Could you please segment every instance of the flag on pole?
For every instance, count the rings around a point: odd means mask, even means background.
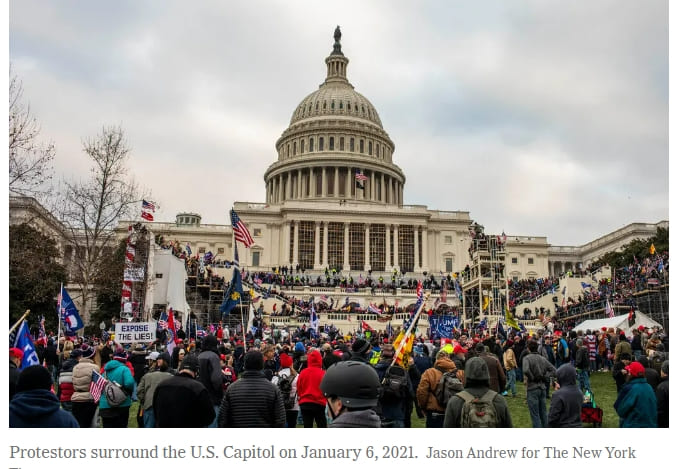
[[[508,308],[506,308],[505,313],[505,320],[506,324],[516,330],[520,330],[520,327],[517,321],[517,320]]]
[[[67,290],[62,286],[61,292],[58,296],[59,316],[65,325],[67,335],[74,335],[77,330],[83,328],[83,322]]]
[[[237,241],[241,242],[246,248],[250,248],[254,243],[254,241],[248,229],[245,225],[240,219],[236,212],[232,209],[230,212],[234,238]]]
[[[186,247],[187,255],[190,256],[191,256],[192,252],[189,242],[188,244],[187,242]]]
[[[152,213],[147,211],[142,211],[141,213],[141,217],[146,220],[152,222],[154,221],[154,218]]]
[[[581,285],[583,289],[587,289],[592,287],[592,285],[588,283],[584,282],[581,282]]]
[[[168,353],[172,355],[172,353],[175,347],[176,331],[176,326],[175,328],[173,309],[169,308],[168,314],[167,325],[167,331],[168,331],[166,344]]]
[[[311,302],[310,313],[310,326],[315,332],[316,333],[318,331],[319,323],[314,304],[314,301]]]
[[[393,343],[395,350],[395,361],[398,365],[403,366],[405,362],[405,357],[411,353],[414,337],[414,333],[413,329],[416,323],[425,299],[423,289],[422,282],[419,281],[416,288],[417,300],[412,312],[405,324]]]
[[[22,351],[24,355],[19,369],[23,369],[29,366],[39,365],[40,363],[29,329],[27,321],[23,320],[21,325],[18,330],[15,339],[14,346]]]
[[[93,398],[95,403],[98,403],[101,397],[102,392],[105,385],[106,385],[107,381],[102,375],[93,370],[91,377],[91,381],[89,391]]]
[[[37,342],[43,344],[43,345],[47,345],[47,337],[45,327],[45,318],[42,314],[40,317],[39,326],[39,334]]]
[[[234,307],[239,303],[244,293],[242,286],[242,279],[238,268],[234,267],[233,270],[233,276],[229,288],[225,292],[222,305],[220,307],[220,311],[225,315],[229,314]]]
[[[142,206],[143,210],[149,210],[153,212],[155,212],[155,205],[153,202],[149,201],[147,201],[143,199],[142,202]]]
[[[614,317],[614,311],[612,307],[609,302],[609,299],[606,299],[606,304],[605,311],[609,319]]]

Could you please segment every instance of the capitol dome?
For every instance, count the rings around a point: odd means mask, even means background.
[[[396,147],[384,129],[377,110],[366,97],[356,91],[347,78],[347,68],[349,60],[342,52],[340,43],[341,33],[338,26],[334,34],[334,43],[332,52],[325,60],[327,76],[319,88],[304,98],[293,111],[289,126],[275,143],[279,159],[266,170],[265,177],[267,191],[266,199],[268,204],[282,204],[290,200],[349,199],[374,204],[401,205],[405,177],[401,169],[391,161]]]

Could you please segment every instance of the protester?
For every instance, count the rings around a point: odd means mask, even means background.
[[[156,354],[156,367],[144,375],[138,384],[137,393],[139,404],[143,411],[143,423],[145,428],[155,428],[155,420],[153,408],[153,399],[155,391],[159,384],[175,375],[169,371],[169,365],[171,361],[170,355],[166,352],[159,354],[153,351],[151,355]]]
[[[656,390],[657,408],[657,420],[659,428],[669,428],[669,361],[667,360],[661,365],[661,378]]]
[[[9,427],[14,428],[78,428],[78,423],[71,413],[61,409],[59,400],[52,390],[53,381],[49,371],[40,365],[26,367],[21,373],[16,386],[16,393],[11,400],[9,406]]]
[[[287,396],[282,394],[282,398],[284,401],[286,412],[286,428],[295,428],[299,412],[299,408],[297,392],[298,375],[293,366],[293,361],[290,355],[283,353],[280,356],[280,369],[271,382],[281,390],[283,386],[280,385],[280,380],[288,380],[290,384],[290,389]]]
[[[577,374],[579,381],[579,386],[582,392],[592,392],[590,382],[590,378],[589,376],[590,370],[589,351],[587,346],[583,345],[583,339],[576,339],[575,365]]]
[[[263,373],[264,363],[264,358],[260,350],[253,350],[246,353],[244,360],[245,370],[239,379],[227,388],[219,410],[218,423],[221,428],[260,428],[283,427],[286,421],[286,414],[283,399],[277,387],[268,380]],[[321,368],[321,356],[319,356],[319,365]]]
[[[74,367],[72,373],[72,382],[74,391],[71,398],[72,404],[72,412],[78,423],[81,428],[88,428],[94,426],[94,417],[98,407],[98,402],[95,401],[90,391],[90,387],[93,372],[99,372],[99,367],[94,363],[95,349],[84,343],[81,347],[81,355],[78,362]]]
[[[489,368],[483,357],[473,357],[466,361],[465,370],[465,386],[464,391],[458,393],[449,400],[445,411],[444,428],[465,428],[482,427],[509,428],[513,427],[511,415],[505,400],[501,395],[489,388],[490,379]]]
[[[476,355],[484,360],[488,367],[490,376],[489,381],[489,388],[498,393],[503,391],[506,386],[506,374],[501,364],[495,355],[486,350],[486,346],[481,342],[476,345],[475,350]]]
[[[445,413],[445,407],[440,404],[435,394],[436,388],[444,372],[453,372],[457,371],[457,367],[450,358],[446,350],[442,349],[437,353],[434,366],[425,371],[421,376],[421,380],[417,388],[416,395],[419,407],[426,413],[426,428],[442,428],[444,423]]]
[[[196,378],[200,368],[198,357],[194,354],[188,354],[184,357],[177,375],[161,380],[157,385],[152,397],[152,407],[156,427],[165,428],[199,428],[208,426],[215,418],[215,413],[211,398],[205,386]]]
[[[506,373],[507,382],[504,390],[502,394],[503,396],[507,396],[510,390],[512,397],[517,397],[516,380],[516,372],[517,364],[515,354],[512,347],[512,343],[509,339],[506,344],[503,356],[504,366]]]
[[[9,349],[9,399],[11,400],[16,392],[16,385],[17,385],[20,373],[19,369],[24,355],[22,350],[14,347]]]
[[[104,376],[108,381],[112,381],[119,384],[127,396],[125,400],[118,406],[111,406],[104,393],[99,402],[99,410],[103,428],[124,428],[128,426],[129,413],[132,402],[131,396],[135,393],[136,385],[132,373],[127,365],[127,355],[125,351],[119,347],[114,354],[113,359],[108,362],[104,367]]]
[[[577,370],[570,364],[563,364],[556,370],[556,378],[557,380],[556,389],[551,398],[551,402],[548,417],[548,426],[554,428],[578,428],[582,427],[581,416],[581,411],[584,397],[577,384]]]
[[[74,391],[73,382],[73,369],[78,362],[81,352],[80,347],[64,354],[65,359],[63,360],[58,373],[57,384],[57,396],[63,409],[67,411],[71,412],[72,408],[72,404],[71,399]]]
[[[654,390],[648,383],[645,378],[645,368],[638,362],[632,362],[625,367],[626,377],[626,383],[622,388],[614,404],[614,407],[620,419],[620,428],[657,428],[657,401]]]
[[[318,428],[324,428],[327,426],[325,411],[326,400],[320,389],[320,384],[323,378],[325,372],[322,368],[322,359],[319,350],[313,350],[308,353],[307,363],[307,367],[301,371],[298,379],[297,388],[299,399],[298,401],[303,422],[305,428],[312,428],[315,423]]]
[[[529,353],[523,359],[522,364],[524,379],[527,391],[527,397],[526,399],[532,422],[533,428],[544,428],[548,425],[547,418],[546,402],[547,396],[546,379],[555,376],[556,369],[549,361],[538,353],[538,343],[531,339],[528,343],[528,349]]]
[[[379,428],[381,424],[380,419],[373,409],[377,405],[381,386],[376,372],[370,365],[356,361],[344,361],[332,365],[326,372],[320,385],[327,404],[330,416],[333,420],[329,428]]]
[[[201,346],[202,350],[198,356],[200,367],[198,378],[208,391],[213,403],[216,419],[208,426],[213,427],[217,427],[217,417],[223,396],[223,384],[224,380],[220,363],[220,356],[217,347],[217,339],[214,335],[210,334],[203,338]]]

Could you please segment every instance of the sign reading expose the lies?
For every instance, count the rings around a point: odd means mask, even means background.
[[[156,322],[124,322],[115,324],[115,332],[116,342],[121,343],[142,343],[153,342],[156,337]]]

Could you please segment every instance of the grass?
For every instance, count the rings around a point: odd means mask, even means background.
[[[617,428],[619,425],[619,420],[613,406],[617,396],[615,383],[610,372],[597,372],[590,375],[590,380],[592,389],[595,397],[596,405],[603,410],[603,417],[602,428]],[[506,401],[509,407],[511,414],[514,428],[531,428],[532,426],[528,408],[525,402],[525,386],[520,382],[516,383],[518,393],[516,398],[507,397]],[[138,402],[133,402],[130,410],[128,428],[138,428],[137,421]],[[425,419],[419,419],[414,411],[412,418],[412,428],[425,428]],[[588,428],[593,427],[593,424],[583,424],[583,426]],[[547,400],[547,412],[550,405],[550,400]]]

